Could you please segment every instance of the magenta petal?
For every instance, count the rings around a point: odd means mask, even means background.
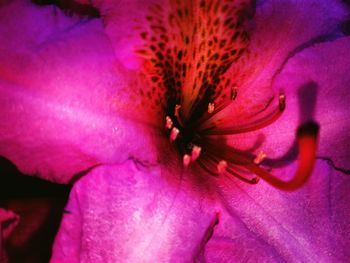
[[[53,7],[39,7],[24,1],[12,1],[0,7],[0,14],[0,154],[14,162],[23,173],[35,174],[43,178],[59,182],[69,182],[74,175],[101,163],[118,162],[141,154],[140,159],[148,160],[154,152],[144,153],[139,151],[150,142],[149,132],[145,131],[146,126],[139,125],[121,116],[133,111],[128,102],[131,95],[124,90],[130,85],[127,74],[122,74],[115,63],[114,54],[109,41],[103,32],[102,25],[98,19],[88,20],[65,16],[60,10]]]
[[[307,1],[301,0],[294,1],[278,0],[270,0],[266,1],[258,1],[255,14],[253,20],[249,26],[250,44],[248,53],[238,62],[237,66],[233,66],[232,73],[235,78],[242,78],[245,89],[249,90],[248,94],[271,85],[271,81],[273,76],[282,65],[287,58],[296,52],[315,43],[329,39],[338,34],[338,28],[340,23],[345,20],[348,13],[344,4],[337,0],[311,0]]]
[[[296,129],[299,124],[313,118],[320,123],[320,143],[318,156],[327,160],[319,160],[309,182],[301,189],[293,193],[282,193],[261,182],[255,187],[247,187],[243,185],[224,185],[220,188],[223,203],[228,212],[223,218],[223,225],[219,225],[206,249],[208,262],[227,262],[231,258],[245,261],[259,262],[266,258],[269,262],[348,262],[350,258],[348,248],[350,244],[349,233],[350,202],[348,192],[350,182],[348,172],[350,150],[346,146],[349,139],[349,111],[348,106],[349,96],[348,87],[350,82],[349,75],[350,56],[348,52],[350,45],[350,37],[317,45],[298,54],[290,60],[276,79],[275,86],[284,88],[287,96],[287,105],[286,110],[279,121],[264,130],[264,143],[262,147],[269,157],[282,157],[293,144]],[[296,170],[296,162],[283,169],[274,169],[273,173],[283,178],[289,178]],[[333,164],[339,167],[343,172],[334,169]],[[240,244],[244,239],[244,245]]]
[[[138,70],[143,64],[142,58],[135,53],[135,49],[142,47],[142,41],[136,27],[146,23],[145,17],[149,14],[150,6],[156,4],[160,4],[163,6],[167,6],[169,2],[165,1],[149,0],[145,1],[133,0],[123,1],[105,0],[90,1],[84,0],[77,1],[84,4],[91,4],[98,9],[101,14],[104,24],[106,33],[110,39],[115,51],[116,58],[126,69],[133,70]]]
[[[272,188],[263,182],[256,187],[247,186],[242,184],[229,183],[220,187],[219,191],[223,205],[228,213],[223,213],[221,222],[216,229],[206,248],[207,262],[348,262],[350,258],[348,248],[350,244],[349,234],[350,198],[347,192],[350,186],[349,177],[334,170],[324,161],[318,161],[312,179],[301,189],[292,193],[281,192]],[[295,163],[283,171],[279,170],[280,174],[289,174],[295,171]]]
[[[169,183],[166,174],[174,180],[177,176],[157,167],[147,168],[137,166],[131,160],[122,165],[104,166],[95,169],[75,184],[54,246],[52,262],[167,262],[192,261],[199,257],[202,247],[209,236],[210,230],[215,224],[217,216],[213,202],[203,194],[193,194],[188,188],[190,183],[185,180]]]
[[[230,115],[235,118],[246,115],[250,112],[256,112],[264,108],[273,95],[283,90],[284,87],[278,87],[274,90],[271,89],[274,75],[277,74],[289,57],[312,44],[334,38],[339,33],[338,28],[340,23],[345,20],[348,13],[344,4],[337,0],[310,0],[306,1],[302,0],[293,1],[283,0],[269,0],[267,1],[257,1],[256,12],[253,19],[250,23],[248,29],[250,37],[249,49],[236,64],[233,65],[227,74],[233,77],[231,78],[238,83],[238,95],[236,101],[237,106],[232,109]]]

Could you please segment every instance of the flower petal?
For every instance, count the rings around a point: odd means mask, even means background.
[[[23,173],[39,175],[43,178],[59,182],[68,182],[75,175],[101,163],[118,162],[140,155],[140,159],[148,160],[155,151],[144,152],[139,150],[148,147],[152,150],[151,137],[146,138],[152,129],[142,124],[148,116],[141,116],[137,126],[130,118],[136,118],[137,110],[132,110],[137,101],[130,102],[132,95],[126,92],[131,85],[136,86],[138,82],[125,75],[115,61],[114,54],[109,41],[103,33],[102,25],[99,20],[67,16],[54,7],[38,7],[29,2],[21,1],[12,1],[0,7],[0,110],[0,154],[14,162]]]
[[[346,19],[348,11],[340,1],[334,0],[315,0],[307,1],[299,0],[295,1],[269,0],[267,1],[257,1],[256,13],[248,31],[250,36],[250,51],[238,62],[237,67],[233,67],[232,72],[236,78],[243,78],[244,88],[248,89],[248,93],[271,85],[272,78],[288,59],[297,52],[315,43],[334,38],[339,34],[339,24]]]
[[[348,222],[350,211],[348,190],[350,185],[349,177],[333,169],[324,161],[318,161],[312,178],[304,187],[293,193],[281,192],[262,182],[255,187],[248,186],[238,183],[228,183],[220,186],[219,191],[223,205],[227,213],[223,213],[221,223],[216,228],[213,236],[206,248],[206,254],[208,262],[230,262],[234,261],[266,262],[347,262],[350,258],[348,250],[349,242],[348,234],[350,230]],[[283,171],[287,174],[292,174],[296,168],[296,164],[294,163]]]
[[[273,96],[277,97],[279,92],[284,92],[284,86],[276,86],[272,90],[272,84],[275,76],[284,66],[287,61],[296,54],[306,48],[316,43],[322,42],[334,39],[340,36],[340,24],[346,20],[349,10],[342,1],[334,0],[311,0],[307,1],[301,0],[269,0],[265,1],[257,1],[256,12],[247,30],[250,38],[248,49],[237,63],[233,64],[231,68],[226,75],[238,84],[238,94],[236,99],[228,111],[217,117],[230,116],[230,120],[239,124],[256,112],[263,110],[268,104]],[[289,99],[287,96],[287,104]]]
[[[56,238],[51,262],[60,262],[65,261],[69,258],[71,262],[175,262],[183,261],[190,262],[198,258],[202,248],[208,239],[213,228],[218,220],[214,201],[208,196],[193,187],[188,180],[179,178],[179,169],[172,169],[171,174],[168,166],[162,169],[158,167],[148,168],[139,166],[132,161],[128,161],[121,165],[107,166],[102,166],[95,169],[75,184],[58,234]]]

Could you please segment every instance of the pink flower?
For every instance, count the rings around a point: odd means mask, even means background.
[[[258,1],[255,11],[247,2],[200,1],[92,1],[102,18],[88,19],[66,15],[54,7],[39,7],[24,1],[15,1],[2,5],[0,12],[0,154],[13,161],[22,172],[60,183],[75,182],[53,250],[52,262],[286,262],[344,262],[349,260],[349,184],[349,149],[345,146],[349,139],[348,94],[350,56],[348,52],[350,39],[338,33],[339,26],[349,12],[339,1],[285,1]],[[309,119],[316,119],[321,125],[318,153],[314,166],[316,134],[312,129],[298,137],[300,162],[296,161],[296,152],[293,147],[296,128]],[[277,188],[296,191],[287,192]]]

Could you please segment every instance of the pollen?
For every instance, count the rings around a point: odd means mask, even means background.
[[[208,113],[213,113],[215,109],[215,107],[214,103],[209,103],[208,106],[208,111],[207,109]]]
[[[256,164],[258,164],[262,163],[262,162],[267,156],[268,155],[264,152],[262,151],[261,150],[255,158],[253,162]]]
[[[169,129],[173,128],[173,123],[172,119],[168,116],[166,116],[165,126],[168,130]]]
[[[173,127],[170,134],[170,139],[171,141],[175,141],[177,138],[180,132],[178,128],[174,127]]]
[[[200,146],[194,145],[192,149],[191,160],[192,161],[193,161],[197,160],[200,155],[202,148]]]
[[[225,160],[221,160],[217,165],[217,170],[219,174],[222,174],[226,171],[227,167],[228,166],[226,161]]]
[[[188,167],[191,161],[191,156],[187,154],[186,153],[183,157],[183,165],[186,169]]]

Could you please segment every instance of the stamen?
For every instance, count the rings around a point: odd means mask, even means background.
[[[222,147],[214,140],[207,139],[206,142],[206,148],[208,152],[209,153],[213,153],[209,156],[216,159],[214,160],[217,162],[221,159],[227,160],[228,162],[233,164],[235,165],[244,166],[250,163],[251,163],[251,159],[248,158],[248,157],[241,154],[236,150],[229,147]]]
[[[189,154],[185,154],[183,157],[183,165],[186,169],[188,167],[191,161],[191,156]]]
[[[265,152],[261,151],[260,151],[256,157],[255,156],[254,163],[258,165],[259,164],[263,161],[266,157],[267,156]]]
[[[202,148],[200,146],[194,145],[192,149],[191,158],[192,161],[195,161],[200,155]]]
[[[204,123],[214,117],[215,117],[215,115],[223,110],[227,107],[233,102],[229,100],[224,101],[226,102],[220,103],[220,104],[216,106],[214,104],[214,108],[212,112],[209,112],[209,104],[208,107],[208,113],[210,114],[205,114],[191,125],[193,127],[199,127]]]
[[[219,161],[212,153],[206,151],[206,155],[205,155],[197,162],[200,166],[202,168],[211,175],[213,176],[217,176],[221,174],[226,171],[228,172],[224,174],[229,178],[232,178],[229,176],[233,176],[243,181],[244,182],[251,184],[257,184],[259,180],[257,177],[251,178],[247,178],[239,174],[239,170],[243,170],[238,167],[240,166],[235,166],[235,170],[233,170],[232,165],[232,163],[222,160],[221,165],[224,168],[226,165],[226,169],[223,169],[221,173],[218,173],[218,166],[220,162]]]
[[[211,175],[217,177],[218,175],[216,171],[214,169],[214,171],[209,167],[208,166],[208,162],[205,160],[199,159],[197,162],[198,165],[204,170]]]
[[[227,167],[227,162],[225,160],[221,160],[218,164],[217,166],[217,170],[219,174],[220,174],[224,173]]]
[[[210,114],[214,112],[215,108],[215,107],[214,103],[209,103],[208,106],[208,113]]]
[[[176,104],[174,112],[174,114],[178,119],[180,117],[180,113],[181,105]]]
[[[242,176],[238,173],[234,171],[231,167],[228,167],[227,170],[229,174],[234,176],[242,181],[246,183],[253,184],[257,184],[259,182],[259,178],[257,177],[256,177],[249,179]]]
[[[180,132],[179,129],[178,129],[175,127],[173,127],[170,134],[170,139],[171,141],[175,141],[178,136],[179,132]]]
[[[184,124],[182,120],[182,118],[180,114],[181,105],[177,104],[176,105],[174,111],[174,115],[177,119],[177,120],[181,126],[184,126]]]
[[[171,129],[173,127],[173,123],[172,119],[168,116],[166,116],[166,122],[165,126],[167,129]]]
[[[279,109],[282,113],[284,111],[286,104],[286,98],[284,94],[280,94],[279,97]]]
[[[279,103],[278,108],[268,115],[261,118],[254,122],[248,124],[222,128],[219,128],[214,125],[214,126],[208,128],[204,128],[201,132],[202,135],[229,135],[243,133],[250,132],[261,129],[271,124],[277,120],[282,114],[285,108],[286,102],[285,104],[286,99],[284,94],[283,96],[283,94],[279,96]]]
[[[299,165],[295,175],[292,179],[288,181],[284,181],[274,176],[268,172],[262,169],[258,166],[254,164],[248,165],[247,164],[246,168],[255,173],[262,179],[273,186],[282,190],[292,191],[302,186],[308,179],[311,176],[316,157],[318,134],[319,127],[315,122],[310,122],[299,127],[297,134],[297,139],[299,147],[299,157],[298,159]]]

